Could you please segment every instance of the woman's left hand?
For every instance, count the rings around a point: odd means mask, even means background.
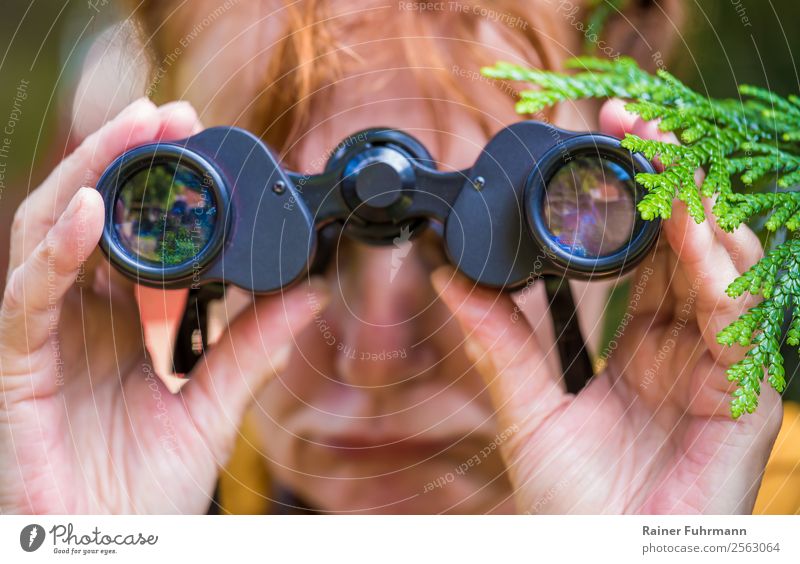
[[[749,295],[734,301],[724,293],[728,283],[760,258],[762,251],[757,237],[744,225],[729,235],[717,228],[707,203],[707,221],[699,225],[692,220],[682,202],[675,201],[672,218],[664,222],[662,240],[654,254],[643,261],[631,281],[631,299],[622,334],[604,372],[596,376],[578,396],[565,393],[561,376],[551,369],[557,348],[541,349],[532,326],[516,313],[512,297],[477,287],[447,266],[433,273],[432,282],[461,325],[466,337],[465,348],[489,387],[501,429],[514,430],[501,445],[520,512],[547,513],[749,513],[753,508],[761,477],[782,419],[780,396],[768,385],[763,386],[757,411],[733,421],[730,414],[730,393],[736,387],[727,381],[726,369],[743,356],[742,348],[725,348],[716,342],[717,333],[755,303]],[[626,133],[676,142],[675,137],[625,112],[622,102],[613,99],[600,110],[601,131],[621,138]]]

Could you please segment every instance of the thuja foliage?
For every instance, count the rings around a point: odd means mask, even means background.
[[[628,101],[626,108],[646,120],[658,120],[661,131],[676,133],[681,145],[627,135],[622,143],[629,150],[660,161],[664,167],[662,172],[638,175],[636,179],[648,191],[637,208],[644,219],[670,218],[674,198],[685,202],[693,219],[699,223],[706,219],[701,196],[713,200],[712,212],[721,228],[729,232],[757,216],[764,216],[767,231],[800,231],[800,192],[788,189],[800,183],[800,96],[783,97],[759,87],[740,86],[740,99],[713,99],[695,92],[663,69],[653,75],[641,69],[632,59],[622,58],[614,60],[582,57],[568,61],[567,72],[550,72],[502,62],[482,71],[491,78],[528,83],[537,87],[521,92],[516,110],[523,114],[534,114],[562,102],[584,99],[617,97]],[[800,346],[800,241],[791,236],[728,286],[727,294],[734,299],[748,292],[764,299],[719,333],[718,342],[727,346],[740,345],[748,349],[743,359],[727,370],[729,380],[738,383],[730,405],[733,418],[755,411],[765,373],[770,386],[782,393],[786,385],[780,346],[787,321],[786,342],[793,346]],[[694,175],[699,168],[705,169],[705,177],[699,187]],[[755,191],[753,186],[768,186],[766,190]]]

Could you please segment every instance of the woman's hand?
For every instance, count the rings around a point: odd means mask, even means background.
[[[520,511],[542,513],[744,513],[752,511],[764,468],[781,422],[782,410],[778,394],[765,384],[756,413],[731,420],[729,405],[733,388],[724,371],[742,356],[742,350],[725,348],[716,342],[717,333],[752,305],[751,298],[731,299],[724,292],[729,282],[761,257],[759,239],[745,226],[730,234],[720,231],[709,212],[707,221],[697,226],[682,203],[676,201],[672,218],[664,223],[662,240],[653,256],[644,261],[632,279],[632,295],[621,333],[605,371],[594,378],[577,397],[564,392],[560,376],[549,369],[557,349],[544,350],[538,346],[534,328],[516,315],[511,297],[475,287],[446,266],[433,273],[432,281],[464,329],[466,351],[484,377],[494,401],[501,428],[515,431],[501,444]],[[676,142],[675,137],[660,132],[654,123],[646,123],[625,112],[621,101],[608,101],[601,113],[601,130],[621,138],[626,133]]]
[[[91,187],[105,167],[124,150],[150,141],[182,138],[200,130],[196,112],[186,103],[171,103],[158,108],[146,100],[138,100],[81,144],[27,199],[18,212],[12,230],[11,261],[0,316],[0,513],[20,512],[43,513],[204,513],[208,508],[220,466],[227,462],[243,412],[258,389],[287,362],[293,334],[312,318],[304,284],[280,296],[258,299],[231,324],[221,339],[193,371],[192,380],[179,395],[171,395],[152,370],[145,352],[132,284],[119,281],[106,262],[98,259],[100,272],[93,284],[75,286],[76,278],[91,278],[82,272],[85,261],[95,250],[105,221],[102,197]],[[315,299],[325,301],[325,286],[312,282]]]

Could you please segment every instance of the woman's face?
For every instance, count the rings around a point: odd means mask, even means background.
[[[330,511],[363,511],[401,513],[514,511],[496,440],[499,430],[483,380],[463,354],[461,330],[436,297],[428,275],[446,260],[437,236],[430,230],[406,242],[380,248],[342,237],[326,274],[334,299],[303,332],[295,335],[296,345],[287,371],[271,382],[257,399],[254,416],[263,432],[261,446],[276,479],[316,507]],[[318,172],[325,155],[345,137],[367,127],[388,126],[410,132],[432,150],[442,169],[469,168],[487,140],[470,111],[456,102],[439,101],[435,107],[448,124],[448,131],[434,131],[428,104],[417,99],[425,92],[401,55],[402,47],[382,26],[360,26],[358,13],[329,26],[350,49],[344,56],[344,77],[330,92],[325,111],[311,117],[311,128],[293,151],[293,160],[309,172]],[[179,64],[177,92],[194,103],[206,125],[233,123],[260,86],[257,69],[266,66],[271,27],[237,6],[203,31],[203,38],[188,47]],[[495,131],[517,119],[510,100],[485,83],[456,76],[459,87],[485,89],[489,103],[478,109],[496,123]],[[547,348],[552,342],[543,291],[536,285],[527,295],[523,308],[539,327],[538,336]],[[495,34],[486,33],[481,45],[499,60],[519,56]],[[559,120],[562,126],[586,129],[591,126],[575,115]],[[200,22],[206,12],[193,5],[195,18]],[[568,23],[561,23],[563,37],[570,37]],[[437,147],[438,135],[444,134],[445,146]],[[362,47],[358,42],[381,40]],[[586,304],[587,294],[575,297]],[[196,23],[189,17],[187,30]],[[446,36],[446,26],[437,31]]]

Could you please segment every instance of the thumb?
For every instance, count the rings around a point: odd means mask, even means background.
[[[30,361],[33,354],[47,345],[53,337],[55,324],[59,319],[64,297],[80,275],[84,261],[97,244],[103,228],[103,203],[99,193],[91,188],[81,188],[73,197],[67,208],[24,262],[9,273],[0,310],[0,354],[3,358],[2,372],[6,375],[12,373],[30,373],[33,367]],[[56,384],[48,371],[48,380],[35,385],[37,397],[56,391]],[[52,360],[52,355],[41,357]]]
[[[251,306],[237,317],[192,372],[190,385],[185,387],[182,392],[186,405],[198,430],[210,443],[212,451],[223,459],[231,445],[245,412],[258,392],[273,376],[286,369],[296,336],[328,303],[330,294],[323,278],[314,277],[278,295],[257,297]]]
[[[569,397],[561,386],[559,375],[552,370],[546,352],[542,350],[532,329],[518,308],[507,294],[478,287],[447,265],[436,270],[431,277],[432,284],[459,323],[465,335],[464,350],[483,377],[503,423],[525,425],[539,421],[550,414]]]

